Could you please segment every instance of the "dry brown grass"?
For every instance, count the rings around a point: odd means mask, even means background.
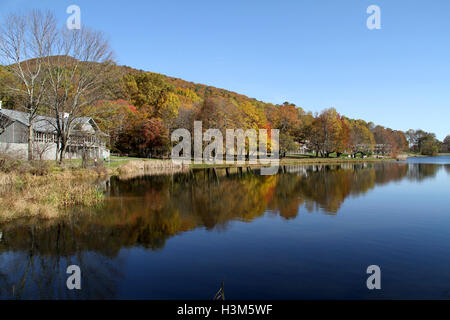
[[[48,173],[44,175],[38,175],[27,172],[27,173],[16,172],[0,173],[0,221],[26,217],[35,217],[48,219],[60,216],[64,213],[67,208],[78,205],[87,206],[94,206],[100,204],[103,199],[103,194],[97,186],[97,181],[102,175],[109,174],[104,169],[86,170],[79,169],[59,172]]]
[[[190,168],[187,165],[183,166],[180,164],[175,164],[170,160],[154,160],[152,161],[130,161],[123,165],[117,168],[119,178],[123,179],[127,179],[143,175],[170,174],[168,173],[181,172]]]

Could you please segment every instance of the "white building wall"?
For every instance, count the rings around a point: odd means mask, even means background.
[[[28,152],[28,148],[27,144],[19,143],[10,143],[0,142],[0,153],[7,154],[13,157],[20,159],[27,159]]]
[[[8,143],[0,142],[0,153],[5,153],[13,157],[25,160],[28,158],[28,144],[24,143]],[[37,158],[40,149],[43,153],[42,160],[55,160],[56,154],[56,144],[51,142],[51,144],[39,142],[35,142],[35,150],[34,154]],[[93,158],[98,157],[99,159],[108,158],[110,157],[110,151],[107,149],[101,147],[99,148],[91,149],[90,157]],[[81,153],[74,153],[70,154],[67,152],[65,156],[66,159],[70,158],[75,159],[81,159]]]

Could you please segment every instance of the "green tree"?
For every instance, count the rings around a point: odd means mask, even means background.
[[[444,140],[442,144],[441,152],[445,153],[449,153],[450,151],[450,135],[447,135]]]
[[[424,155],[432,156],[436,156],[438,153],[440,149],[438,141],[435,139],[433,135],[428,135],[422,140],[421,145],[421,153]]]
[[[297,146],[297,145],[294,140],[291,136],[283,132],[281,132],[279,136],[279,148],[280,156],[284,158],[287,152],[296,150]]]

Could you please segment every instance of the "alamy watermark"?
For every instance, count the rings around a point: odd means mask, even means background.
[[[182,128],[174,130],[171,136],[171,142],[179,142],[174,147],[171,154],[172,162],[179,164],[200,164],[204,163],[209,164],[245,164],[248,158],[248,164],[261,164],[261,175],[272,175],[278,173],[279,161],[279,129],[271,129],[270,132],[266,129],[248,129],[244,131],[243,129],[225,129],[226,140],[224,144],[223,133],[218,129],[209,129],[203,132],[202,121],[194,121],[194,135],[192,138],[189,130]],[[204,142],[210,143],[203,149]],[[192,149],[192,140],[194,145]]]
[[[374,30],[374,29],[378,30],[381,29],[381,10],[379,6],[377,5],[371,5],[367,8],[366,13],[371,15],[366,19],[366,25],[369,30]]]
[[[77,5],[71,5],[67,7],[66,12],[66,13],[71,15],[66,19],[66,25],[69,30],[77,30],[81,29],[81,10],[79,6]]]
[[[381,288],[381,270],[379,266],[377,265],[369,265],[366,271],[367,274],[371,274],[368,278],[366,282],[367,287],[370,291],[375,289],[380,290]]]
[[[71,265],[67,267],[66,273],[71,275],[67,278],[66,285],[69,290],[81,290],[81,270],[79,266],[75,265]]]

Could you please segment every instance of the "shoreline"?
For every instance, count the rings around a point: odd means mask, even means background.
[[[9,172],[0,172],[0,223],[9,222],[16,219],[31,218],[50,220],[64,215],[67,210],[78,206],[89,207],[94,207],[103,203],[104,197],[100,182],[105,181],[115,176],[122,180],[126,180],[145,175],[159,175],[188,172],[193,169],[206,169],[215,168],[219,169],[245,167],[255,169],[271,165],[262,163],[252,164],[247,163],[239,164],[235,163],[231,164],[175,164],[170,160],[140,159],[133,158],[129,160],[122,158],[115,163],[107,162],[103,164],[84,169],[66,163],[64,167],[49,164],[45,172],[37,174],[32,170],[32,163],[23,162],[21,167]],[[396,162],[401,160],[394,158],[329,158],[302,158],[288,157],[280,160],[278,166],[315,165],[351,164],[385,162]],[[404,155],[404,160],[415,155]]]
[[[280,160],[278,166],[297,165],[304,165],[327,164],[356,163],[375,162],[387,162],[398,161],[394,158],[387,158],[379,159],[375,158],[357,159],[349,159],[343,158],[339,159],[335,158],[302,158],[298,159],[294,158],[284,158]],[[224,164],[205,164],[207,163],[199,164],[190,164],[190,168],[194,169],[205,168],[225,168],[248,167],[257,168],[271,165],[259,163],[255,164],[250,164],[247,162],[242,164]]]

